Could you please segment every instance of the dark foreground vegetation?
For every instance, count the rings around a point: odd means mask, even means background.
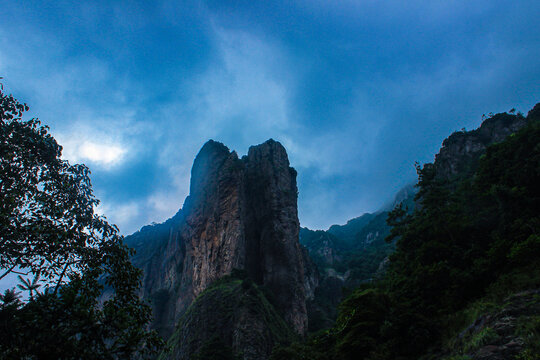
[[[540,104],[528,113],[528,125],[502,142],[489,146],[481,157],[451,176],[442,176],[433,163],[417,168],[419,178],[416,210],[411,213],[399,206],[389,214],[388,221],[392,228],[388,241],[397,239],[395,252],[391,255],[386,274],[380,281],[360,286],[339,305],[339,314],[334,326],[307,339],[275,350],[272,359],[468,359],[493,352],[493,358],[540,359],[540,353],[540,197]],[[497,114],[497,121],[523,115]]]
[[[109,224],[106,219],[93,213],[98,201],[92,193],[88,167],[82,165],[72,165],[61,159],[61,147],[37,119],[22,120],[23,113],[29,109],[1,89],[0,95],[0,277],[19,275],[18,289],[9,289],[0,296],[0,359],[102,359],[135,358],[153,354],[162,341],[146,328],[151,316],[150,308],[138,297],[140,271],[130,263],[131,250],[125,246],[116,226]],[[105,287],[110,295],[105,298],[100,297]]]

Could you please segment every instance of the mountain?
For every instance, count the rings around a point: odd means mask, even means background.
[[[303,342],[275,350],[271,359],[404,359],[439,360],[464,359],[538,359],[540,352],[540,241],[539,235],[540,183],[540,103],[525,116],[521,114],[498,114],[491,116],[476,130],[455,133],[445,140],[434,162],[417,167],[419,178],[413,212],[399,207],[387,213],[391,231],[388,239],[395,241],[395,249],[385,262],[386,271],[375,281],[362,283],[339,304],[337,318],[333,326],[322,333],[314,334]]]
[[[319,273],[319,283],[315,290],[314,297],[308,300],[309,331],[312,333],[332,326],[337,316],[338,305],[343,299],[344,293],[353,289],[363,283],[370,282],[383,275],[390,254],[395,250],[394,242],[388,243],[384,240],[390,233],[390,227],[386,221],[390,210],[400,204],[410,209],[414,209],[414,199],[416,192],[414,185],[407,185],[397,193],[393,201],[375,213],[366,213],[359,217],[349,220],[345,225],[333,225],[327,230],[311,230],[307,228],[300,228],[300,242],[307,250]]]
[[[537,226],[538,222],[538,126],[540,108],[538,104],[528,115],[499,114],[489,117],[477,130],[456,132],[445,140],[433,163],[418,167],[419,184],[406,187],[396,195],[395,200],[376,213],[366,214],[325,231],[300,228],[297,215],[296,171],[289,166],[285,149],[273,139],[249,149],[248,155],[240,159],[223,144],[211,141],[203,146],[193,165],[190,192],[181,210],[165,223],[147,226],[126,239],[138,251],[132,261],[145,271],[140,295],[151,300],[155,317],[154,327],[169,338],[169,349],[160,359],[305,359],[434,359],[481,358],[494,359],[505,354],[522,355],[535,350],[537,307],[528,305],[535,302],[540,284]],[[523,318],[507,321],[507,311],[513,311]]]
[[[369,252],[383,244],[385,238],[389,233],[390,228],[386,222],[387,215],[394,207],[400,204],[412,211],[415,205],[416,188],[411,184],[404,186],[395,196],[394,200],[375,213],[366,213],[350,220],[345,225],[333,225],[327,230],[313,230],[306,228],[300,228],[300,243],[306,247],[311,258],[322,272],[330,269],[345,276],[345,272],[354,270],[350,264],[351,256]],[[353,276],[355,280],[360,281],[370,279],[375,273],[377,268],[362,274],[350,274],[346,277]]]
[[[375,213],[366,213],[361,216],[350,220],[344,225],[333,225],[326,231],[314,231],[307,229],[300,229],[300,241],[309,251],[311,257],[323,273],[330,271],[330,276],[337,273],[342,275],[337,277],[343,280],[343,285],[347,285],[352,288],[364,281],[369,280],[376,276],[379,270],[384,268],[385,259],[393,250],[393,245],[383,242],[390,232],[390,227],[386,222],[389,212],[396,206],[400,204],[412,211],[416,205],[414,200],[417,190],[412,183],[399,190],[393,201]],[[434,172],[438,180],[455,184],[460,179],[470,177],[476,168],[478,160],[485,152],[488,146],[502,141],[511,134],[524,127],[528,122],[527,118],[520,115],[501,113],[487,118],[478,129],[467,131],[463,130],[455,132],[442,142],[442,146],[433,164],[426,164],[427,168],[434,167]]]
[[[242,272],[235,271],[233,275],[227,275],[216,281],[202,292],[182,316],[174,333],[168,343],[172,350],[162,354],[161,359],[211,359],[215,356],[220,359],[226,358],[235,359],[239,356],[244,359],[266,359],[276,345],[289,343],[296,336],[290,327],[285,322],[282,316],[276,309],[269,300],[271,294],[264,288],[256,284]]]
[[[332,225],[327,231],[328,233],[333,235],[340,239],[346,243],[350,246],[355,247],[356,238],[357,234],[372,220],[375,214],[366,213],[361,216],[350,220],[344,225]]]
[[[190,193],[180,211],[165,223],[148,226],[127,238],[126,242],[137,250],[133,262],[144,271],[141,294],[145,298],[151,300],[155,319],[153,326],[167,338],[174,333],[173,339],[186,330],[192,335],[198,333],[202,336],[191,341],[201,346],[189,347],[185,342],[172,344],[181,347],[174,351],[186,358],[200,351],[208,334],[197,330],[192,327],[213,328],[217,325],[211,312],[196,310],[218,308],[224,299],[209,290],[215,282],[240,270],[254,284],[249,288],[230,286],[227,291],[235,300],[250,295],[245,292],[252,288],[257,297],[265,299],[272,306],[259,313],[250,308],[237,309],[235,317],[221,324],[225,328],[215,329],[215,333],[222,333],[245,325],[247,316],[252,320],[256,319],[264,328],[266,319],[275,318],[278,313],[284,323],[296,334],[303,335],[307,330],[306,299],[313,295],[313,290],[317,283],[317,276],[307,254],[298,242],[299,224],[297,213],[297,196],[296,171],[290,167],[286,152],[282,145],[273,140],[251,147],[247,155],[240,159],[223,144],[210,140],[201,149],[194,162],[191,174]],[[262,333],[258,342],[252,339],[255,333],[244,332],[233,337],[225,337],[228,346],[238,353],[244,353],[244,359],[261,359],[268,355],[274,342],[280,340],[275,333]],[[191,321],[185,320],[189,313]],[[261,345],[254,350],[254,344]]]

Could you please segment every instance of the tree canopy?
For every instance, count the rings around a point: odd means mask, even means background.
[[[31,292],[29,301],[20,302],[12,289],[0,298],[3,304],[0,310],[0,352],[10,358],[97,358],[101,359],[130,358],[136,353],[143,355],[162,344],[155,333],[147,330],[151,314],[150,308],[139,299],[140,271],[129,262],[133,251],[125,245],[117,227],[94,211],[99,202],[93,194],[88,166],[78,164],[74,165],[61,158],[62,148],[38,119],[22,120],[28,106],[19,102],[11,95],[6,95],[1,88],[0,95],[0,280],[11,273],[20,274],[22,283],[20,289]]]

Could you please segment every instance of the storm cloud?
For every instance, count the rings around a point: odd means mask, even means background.
[[[292,166],[298,170],[300,224],[321,229],[381,207],[404,185],[415,180],[414,161],[431,162],[443,139],[457,129],[478,127],[483,113],[508,111],[511,107],[525,112],[540,100],[540,35],[536,23],[540,15],[540,4],[536,1],[311,1],[159,2],[151,6],[144,2],[37,3],[20,1],[4,4],[0,17],[0,71],[6,90],[31,106],[30,116],[40,117],[64,147],[64,155],[69,161],[86,163],[91,169],[95,194],[103,201],[99,209],[127,235],[152,221],[160,222],[173,215],[181,207],[189,187],[190,168],[197,151],[209,139],[219,140],[241,155],[251,146],[273,137],[287,148]]]

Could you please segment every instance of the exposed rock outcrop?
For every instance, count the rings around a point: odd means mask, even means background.
[[[474,322],[461,331],[450,343],[454,345],[440,354],[435,358],[446,359],[461,357],[470,359],[487,360],[522,359],[533,359],[531,350],[527,350],[534,338],[531,334],[537,331],[540,318],[540,290],[536,289],[515,294],[503,300],[493,311],[485,313],[474,320]]]
[[[485,151],[488,146],[494,143],[502,141],[508,136],[525,126],[529,120],[520,114],[516,115],[505,113],[501,113],[492,116],[484,121],[479,128],[471,131],[462,130],[454,133],[444,140],[440,152],[436,155],[434,164],[438,178],[447,180],[451,180],[456,176],[469,176],[475,167],[478,159]]]
[[[314,262],[323,270],[324,267],[331,266],[343,260],[343,252],[349,248],[345,242],[328,231],[318,230],[311,230],[307,228],[301,228],[300,233],[300,243],[305,246]]]
[[[246,236],[249,240],[246,252],[246,269],[249,275],[255,279],[256,283],[263,284],[276,295],[278,308],[284,311],[285,319],[299,333],[304,333],[307,329],[307,313],[305,304],[304,271],[304,259],[299,241],[299,223],[297,209],[297,198],[296,171],[290,167],[286,152],[282,145],[270,139],[261,146],[251,147],[247,156],[242,159],[246,165],[246,199],[248,203],[245,224]]]
[[[154,325],[163,335],[168,336],[172,333],[173,328],[193,300],[215,281],[237,269],[245,270],[248,277],[274,295],[274,306],[296,333],[305,334],[307,327],[306,296],[312,295],[318,279],[298,241],[299,225],[297,210],[296,171],[290,167],[286,151],[280,143],[270,140],[260,145],[251,147],[247,155],[240,159],[223,144],[210,140],[201,149],[194,162],[191,175],[190,195],[186,198],[183,208],[173,218],[162,224],[147,227],[127,238],[128,244],[136,248],[135,264],[144,269],[142,296],[151,299],[156,320]]]

